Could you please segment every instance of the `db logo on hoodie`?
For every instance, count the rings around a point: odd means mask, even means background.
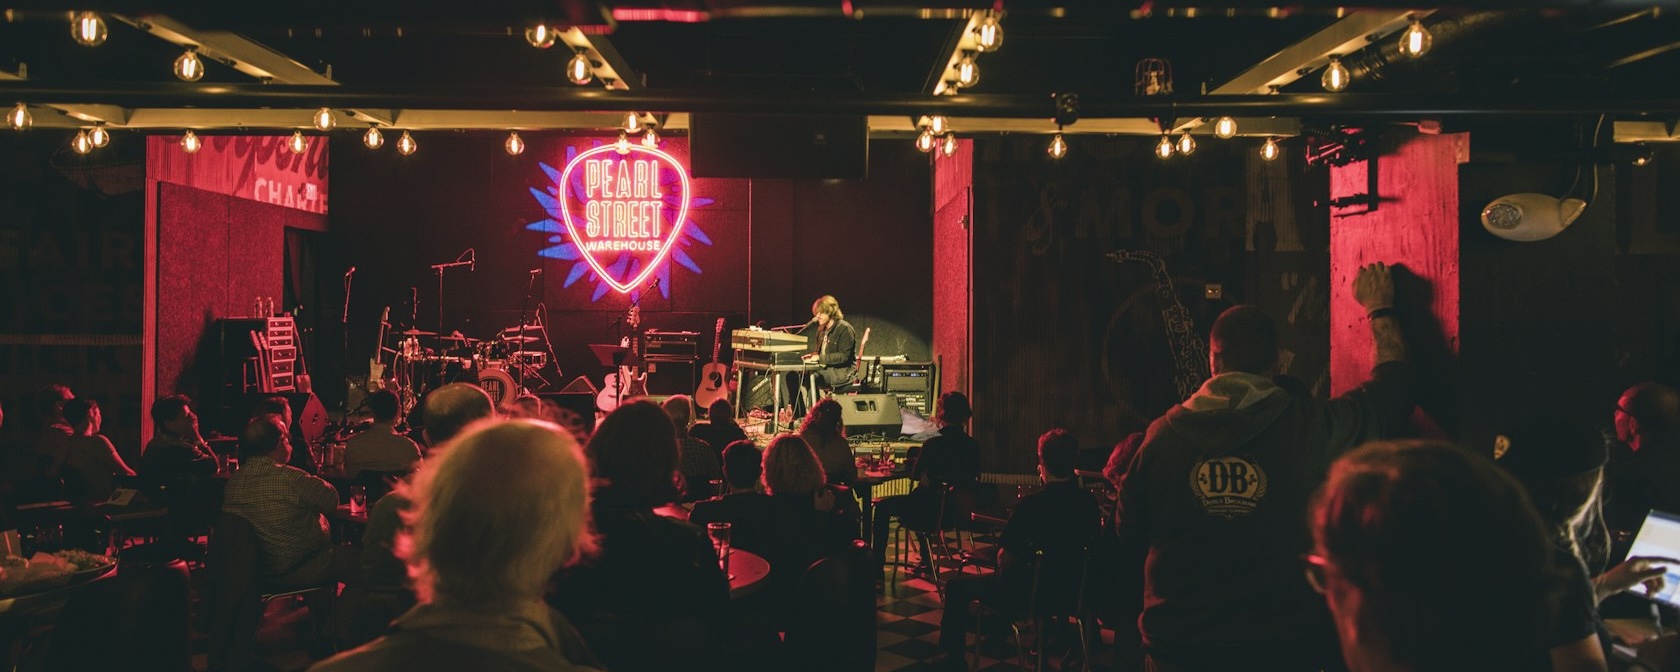
[[[1257,508],[1266,494],[1267,486],[1266,475],[1257,463],[1248,458],[1237,456],[1223,456],[1203,460],[1196,464],[1191,475],[1191,488],[1207,513],[1230,519],[1238,515],[1248,514]]]

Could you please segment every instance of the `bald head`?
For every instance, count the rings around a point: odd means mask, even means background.
[[[1213,375],[1232,372],[1243,372],[1261,375],[1271,375],[1276,367],[1278,354],[1278,340],[1276,324],[1270,316],[1256,306],[1240,305],[1225,310],[1213,324],[1210,335],[1210,362]]]
[[[429,444],[434,446],[449,441],[470,424],[478,420],[493,416],[493,404],[489,396],[483,389],[469,383],[452,383],[439,388],[426,396],[424,409],[425,435]]]

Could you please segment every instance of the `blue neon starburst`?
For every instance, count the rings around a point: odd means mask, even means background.
[[[582,252],[571,239],[562,220],[560,182],[563,171],[546,163],[538,162],[547,177],[547,184],[544,188],[533,187],[529,190],[548,215],[545,219],[528,224],[525,228],[549,234],[547,241],[552,245],[539,251],[537,256],[574,262],[566,274],[563,286],[568,288],[585,278],[596,284],[590,301],[599,301],[613,287],[598,276],[582,258]],[[689,199],[689,214],[668,260],[696,274],[703,274],[703,270],[684,249],[697,242],[710,247],[713,243],[694,218],[694,211],[716,202],[714,198],[681,194]],[[616,258],[599,260],[608,272],[619,278],[634,277],[640,270],[641,260],[632,254],[620,253]],[[667,263],[655,271],[662,297],[670,299],[671,263]],[[575,171],[567,188],[574,197],[582,198],[585,191],[583,171]],[[662,186],[681,185],[675,173],[664,172],[661,180]],[[566,146],[566,164],[580,152],[575,146]],[[632,301],[639,299],[640,288],[630,292]],[[592,148],[606,143],[597,140]]]

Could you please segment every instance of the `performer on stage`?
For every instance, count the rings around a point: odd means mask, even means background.
[[[835,297],[825,295],[814,302],[812,308],[813,322],[817,328],[815,334],[809,336],[816,348],[803,356],[804,361],[819,363],[823,367],[815,372],[822,387],[830,388],[848,383],[856,377],[857,337],[854,327],[844,320],[844,315]],[[807,323],[805,332],[810,332],[812,323]]]

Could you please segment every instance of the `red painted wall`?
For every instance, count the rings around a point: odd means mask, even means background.
[[[973,141],[959,140],[959,150],[951,157],[937,156],[934,161],[933,238],[933,355],[941,364],[941,389],[969,392],[970,343],[972,306],[971,257],[971,237],[973,170]]]

